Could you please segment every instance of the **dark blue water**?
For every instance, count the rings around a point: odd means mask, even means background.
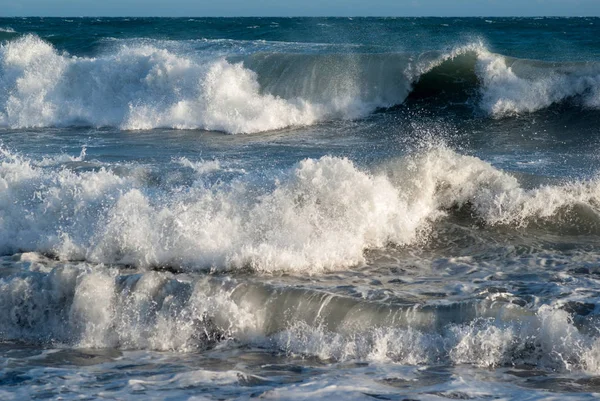
[[[256,397],[282,399],[596,399],[598,394],[599,338],[600,181],[597,174],[600,121],[600,20],[596,18],[354,18],[159,18],[5,19],[0,19],[0,396],[4,399],[247,399]]]

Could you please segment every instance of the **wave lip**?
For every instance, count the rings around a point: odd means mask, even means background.
[[[88,348],[146,349],[190,352],[212,347],[229,339],[293,355],[314,356],[324,360],[351,361],[397,362],[408,365],[469,364],[484,367],[510,366],[527,364],[555,371],[584,371],[596,374],[600,368],[598,361],[600,342],[594,337],[579,330],[566,311],[546,304],[532,309],[486,299],[474,305],[397,306],[288,287],[282,288],[205,277],[192,281],[167,273],[151,272],[123,275],[116,270],[80,265],[71,265],[49,269],[37,266],[35,256],[23,253],[21,262],[30,263],[29,268],[16,275],[0,279],[0,322],[0,340],[17,340],[33,343],[59,343],[69,346]]]
[[[0,48],[0,126],[15,128],[80,125],[111,126],[130,130],[158,128],[201,129],[238,133],[250,133],[312,124],[331,119],[351,119],[363,117],[377,109],[402,104],[409,96],[420,98],[444,93],[449,97],[444,101],[461,102],[477,93],[480,109],[494,117],[532,112],[575,97],[586,108],[600,108],[600,66],[594,63],[572,64],[556,64],[514,59],[491,53],[479,41],[443,52],[430,52],[417,55],[395,53],[383,54],[325,54],[259,53],[227,58],[209,53],[180,52],[173,43],[167,49],[152,41],[125,43],[106,54],[91,58],[60,54],[49,44],[34,35],[28,35],[3,43]]]
[[[565,63],[559,64],[538,62],[531,60],[518,60],[488,53],[479,54],[476,70],[481,82],[481,97],[480,107],[492,116],[499,117],[534,112],[568,100],[574,99],[584,107],[594,109],[600,108],[600,63]]]

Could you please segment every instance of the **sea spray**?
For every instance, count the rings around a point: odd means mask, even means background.
[[[417,56],[401,53],[377,54],[314,54],[260,53],[227,58],[224,54],[181,53],[176,49],[161,48],[159,43],[127,43],[96,57],[79,57],[60,52],[35,35],[26,35],[21,38],[3,43],[0,48],[0,125],[13,128],[64,126],[110,126],[130,130],[159,128],[218,130],[230,133],[252,133],[313,124],[321,121],[362,118],[379,109],[403,104],[409,96],[416,98],[448,92],[462,103],[465,97],[480,97],[478,108],[495,117],[536,111],[572,99],[583,107],[596,109],[599,103],[600,67],[596,64],[555,64],[523,60],[514,60],[491,52],[480,42],[458,46],[446,52],[428,52]]]
[[[22,250],[50,253],[63,260],[85,260],[97,263],[117,263],[144,267],[167,266],[189,269],[231,269],[250,268],[257,271],[300,271],[313,272],[341,269],[364,262],[364,250],[426,242],[435,222],[466,207],[473,217],[490,226],[529,227],[597,233],[599,224],[597,205],[600,192],[597,180],[571,182],[567,184],[524,189],[516,178],[474,157],[461,155],[443,146],[386,163],[376,174],[360,169],[347,159],[330,157],[303,160],[289,170],[272,176],[265,182],[255,181],[253,175],[242,174],[228,183],[207,184],[197,175],[198,184],[157,189],[138,172],[144,166],[136,166],[123,176],[107,168],[79,173],[64,169],[46,169],[4,150],[0,169],[2,233],[0,248],[4,254]],[[199,170],[197,166],[184,161],[182,168]],[[214,164],[210,170],[221,168]]]

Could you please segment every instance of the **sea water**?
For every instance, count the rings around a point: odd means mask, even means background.
[[[600,396],[600,163],[600,19],[594,18],[223,18],[73,18],[0,18],[0,399],[167,399],[171,400],[272,399],[442,400],[447,399],[595,399]]]

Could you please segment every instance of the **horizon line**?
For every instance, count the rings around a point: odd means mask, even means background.
[[[420,15],[416,16],[400,15],[350,15],[346,16],[326,15],[292,15],[288,16],[282,15],[254,15],[232,16],[220,15],[198,16],[165,16],[151,15],[147,16],[133,15],[111,16],[107,15],[14,15],[12,16],[0,16],[0,19],[7,18],[341,18],[433,18],[600,18],[600,15],[530,15],[526,16],[514,15],[451,15],[447,16],[431,15]]]

